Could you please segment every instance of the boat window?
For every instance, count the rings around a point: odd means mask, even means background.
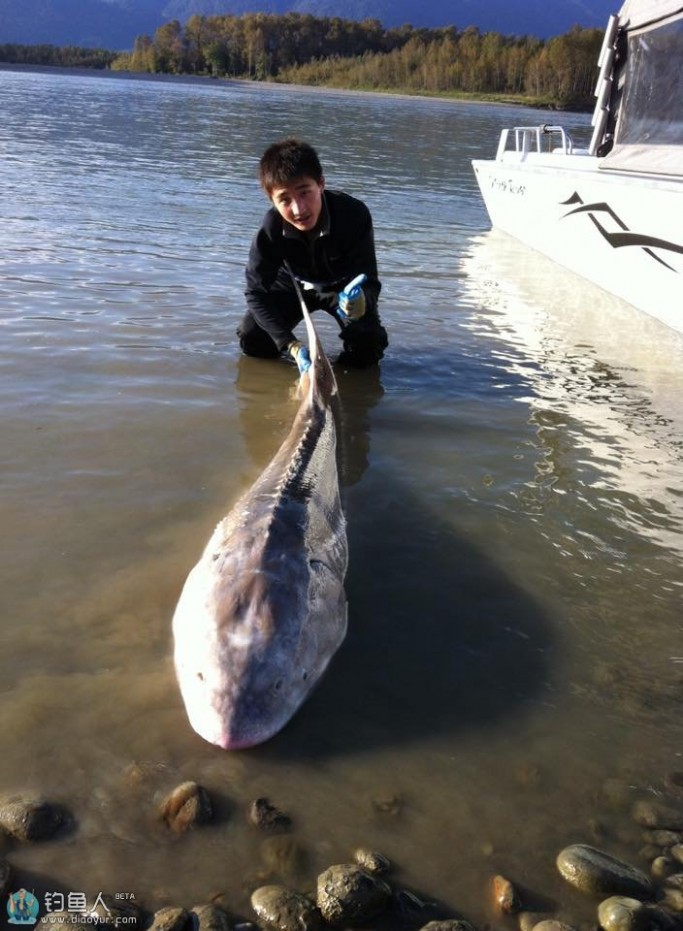
[[[624,83],[624,91],[619,114],[619,122],[616,144],[659,146],[675,145],[683,143],[683,70],[680,65],[683,58],[683,18],[649,31],[644,31],[629,37]]]

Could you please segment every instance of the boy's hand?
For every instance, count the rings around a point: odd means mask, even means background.
[[[362,286],[365,281],[367,276],[363,274],[352,280],[338,295],[338,315],[342,323],[358,320],[365,314],[366,306],[366,301]]]
[[[298,367],[300,375],[302,375],[309,370],[312,364],[308,348],[299,341],[295,340],[289,345],[288,350]]]

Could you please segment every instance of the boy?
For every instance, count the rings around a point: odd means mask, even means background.
[[[302,319],[302,313],[287,264],[300,283],[309,310],[323,309],[338,319],[344,348],[338,360],[343,365],[360,368],[377,364],[389,342],[376,309],[381,286],[378,277],[371,215],[364,203],[342,192],[326,190],[323,173],[317,153],[309,144],[290,137],[270,146],[262,156],[259,166],[260,185],[272,203],[252,243],[246,270],[246,296],[248,309],[237,331],[242,351],[247,355],[273,359],[287,350],[303,374],[310,365],[309,350],[296,339],[292,331]],[[343,291],[358,275],[366,275],[365,281],[348,296]]]

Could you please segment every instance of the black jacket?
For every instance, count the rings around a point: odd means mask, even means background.
[[[261,328],[269,334],[280,350],[285,349],[292,339],[291,324],[283,315],[283,291],[293,295],[293,285],[283,263],[287,261],[298,279],[314,284],[317,293],[338,292],[360,273],[367,274],[367,280],[363,286],[366,299],[366,314],[376,314],[381,284],[378,279],[372,220],[369,209],[363,202],[342,192],[327,190],[323,192],[323,205],[319,227],[312,238],[286,222],[273,206],[268,210],[252,243],[246,273],[246,295],[248,310]],[[336,301],[322,298],[316,305],[333,311]]]

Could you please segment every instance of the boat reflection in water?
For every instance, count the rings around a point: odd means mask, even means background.
[[[471,250],[462,262],[466,274],[464,301],[473,308],[470,326],[505,345],[506,366],[529,386],[528,402],[540,442],[555,444],[550,454],[557,461],[558,445],[571,449],[576,482],[598,493],[596,500],[605,503],[599,489],[607,490],[617,524],[668,548],[683,552],[683,496],[679,485],[683,460],[683,336],[498,230],[473,238]],[[568,479],[559,480],[554,490],[567,490]],[[564,467],[555,460],[553,468],[555,478]]]

